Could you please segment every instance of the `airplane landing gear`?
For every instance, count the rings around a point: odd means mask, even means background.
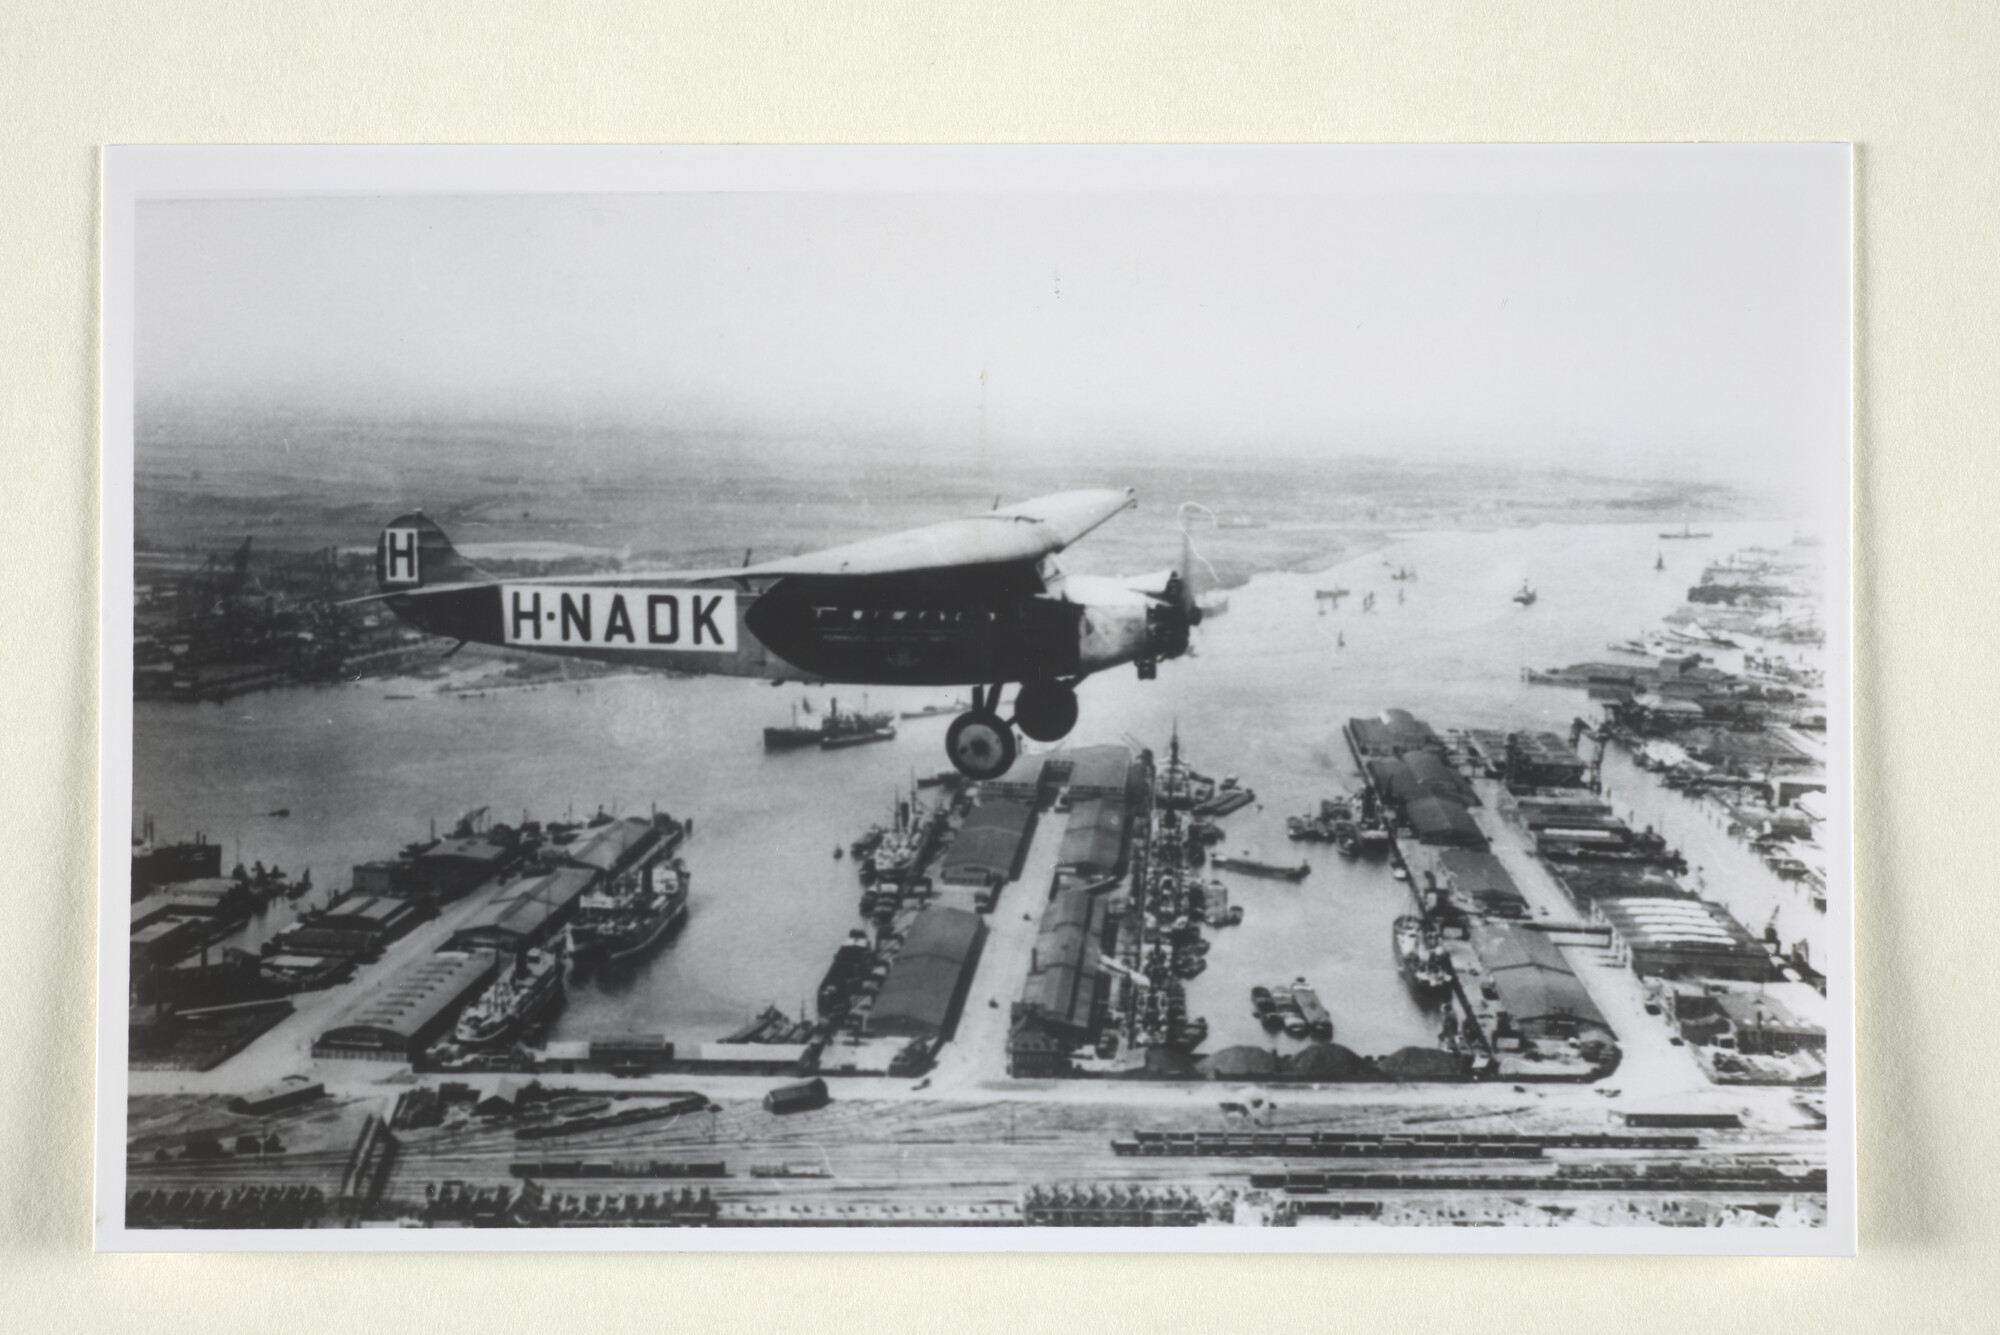
[[[974,781],[990,780],[1006,772],[1014,762],[1018,751],[1012,728],[988,706],[983,706],[979,693],[975,689],[975,709],[955,719],[948,729],[946,740],[947,752],[955,768]],[[1000,688],[993,687],[993,694],[996,698]]]
[[[1065,682],[1050,680],[1023,683],[1014,703],[1014,722],[1027,737],[1039,742],[1055,742],[1068,735],[1077,721],[1079,709],[1075,689]]]

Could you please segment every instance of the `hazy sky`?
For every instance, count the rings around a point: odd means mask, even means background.
[[[136,372],[140,413],[246,405],[310,411],[637,420],[662,426],[905,438],[934,448],[1087,448],[1094,442],[1245,452],[1393,447],[1574,463],[1676,460],[1729,479],[1761,481],[1800,459],[1837,460],[1846,442],[1847,226],[1783,193],[1574,193],[957,195],[705,194],[228,200],[142,204],[138,230]]]

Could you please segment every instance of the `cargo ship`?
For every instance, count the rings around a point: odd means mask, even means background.
[[[691,875],[683,862],[677,858],[622,876],[607,889],[590,892],[579,901],[577,915],[569,929],[571,944],[581,959],[619,960],[646,950],[686,917]]]
[[[462,1048],[485,1048],[506,1044],[547,1016],[563,997],[563,974],[566,961],[560,949],[532,949],[521,953],[507,970],[461,1014],[454,1032],[454,1040]]]
[[[928,809],[913,796],[898,796],[891,827],[882,831],[866,856],[858,860],[857,871],[864,886],[882,882],[899,888],[910,879],[930,851],[945,808]]]
[[[1665,540],[1694,540],[1711,538],[1713,533],[1705,531],[1693,531],[1689,523],[1684,522],[1683,529],[1678,533],[1669,531],[1661,532],[1658,537]]]
[[[1414,915],[1403,915],[1396,919],[1393,928],[1393,942],[1400,970],[1412,993],[1420,1003],[1431,1004],[1441,1002],[1450,995],[1454,974],[1449,954],[1444,950],[1435,927]]]
[[[789,750],[816,746],[822,749],[834,749],[892,739],[896,735],[894,713],[888,712],[848,711],[842,711],[837,698],[830,702],[827,712],[816,724],[801,724],[800,707],[794,704],[791,723],[787,726],[764,728],[764,744],[767,751]],[[804,702],[804,714],[811,715],[811,702]]]

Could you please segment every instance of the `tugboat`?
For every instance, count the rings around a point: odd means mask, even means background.
[[[1435,927],[1415,915],[1403,915],[1396,919],[1393,928],[1393,942],[1400,970],[1413,995],[1420,1003],[1431,1004],[1443,1001],[1450,993],[1454,974],[1449,955],[1443,948]]]
[[[552,949],[532,949],[522,952],[491,986],[462,1013],[454,1032],[454,1042],[462,1048],[479,1049],[504,1045],[548,1015],[563,997],[564,955],[559,947]]]
[[[570,928],[571,943],[580,958],[619,960],[646,950],[686,916],[691,875],[678,857],[670,862],[623,875],[607,889],[586,894],[579,902],[577,916]]]

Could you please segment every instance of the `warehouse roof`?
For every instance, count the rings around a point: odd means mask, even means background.
[[[1401,760],[1391,757],[1378,757],[1367,760],[1367,768],[1379,794],[1389,801],[1400,804],[1425,795],[1424,790],[1409,769]]]
[[[1020,1008],[1078,1031],[1088,1030],[1096,1004],[1101,967],[1098,946],[1105,912],[1102,901],[1079,887],[1060,891],[1051,901],[1042,918],[1021,997]]]
[[[1488,851],[1468,849],[1445,848],[1437,859],[1462,893],[1473,894],[1482,890],[1501,890],[1518,895],[1518,887],[1497,857]]]
[[[1643,866],[1565,864],[1554,872],[1573,898],[1582,906],[1600,900],[1621,898],[1694,899],[1693,892],[1684,888],[1674,877],[1658,868]]]
[[[658,828],[646,818],[633,816],[621,819],[587,830],[560,852],[567,861],[609,873],[621,871],[636,861],[657,838]]]
[[[460,925],[450,938],[450,949],[485,946],[512,949],[535,943],[548,935],[598,881],[600,873],[583,867],[564,867],[533,877],[524,878],[501,890],[494,899]]]
[[[1413,778],[1429,795],[1448,798],[1463,803],[1469,803],[1472,791],[1469,784],[1445,761],[1430,751],[1410,751],[1401,758]]]
[[[1126,827],[1125,807],[1122,800],[1091,799],[1077,802],[1070,813],[1057,859],[1058,865],[1098,874],[1111,871],[1122,859],[1125,845]]]
[[[1596,913],[1609,922],[1634,953],[1670,957],[1679,962],[1698,965],[1702,959],[1747,961],[1761,964],[1769,962],[1766,952],[1735,919],[1719,906],[1695,898],[1635,898],[1602,898],[1593,905]]]
[[[1406,814],[1419,840],[1425,844],[1480,848],[1486,847],[1487,840],[1466,809],[1455,801],[1436,796],[1426,796],[1410,801],[1407,806]]]
[[[944,1034],[986,928],[977,913],[935,905],[919,913],[892,964],[867,1021],[870,1031],[935,1036]]]
[[[497,957],[484,953],[444,954],[420,958],[391,977],[346,1022],[322,1034],[321,1042],[337,1045],[407,1048],[430,1037],[454,1009],[492,979],[500,967]]]
[[[945,881],[985,880],[994,884],[1012,877],[1036,810],[1031,806],[1010,798],[988,797],[968,815],[946,854],[939,875]]]
[[[1086,792],[1097,792],[1108,795],[1122,793],[1126,786],[1132,756],[1126,747],[1115,745],[1102,745],[1077,749],[1068,753],[1072,763],[1069,784],[1080,795]]]
[[[489,865],[503,861],[511,851],[506,847],[482,837],[446,838],[418,856],[419,861],[454,859]]]
[[[1471,927],[1471,939],[1487,975],[1499,993],[1498,1003],[1519,1025],[1532,1025],[1553,1020],[1568,1020],[1609,1030],[1609,1026],[1557,947],[1544,934],[1507,922],[1478,922]]]

